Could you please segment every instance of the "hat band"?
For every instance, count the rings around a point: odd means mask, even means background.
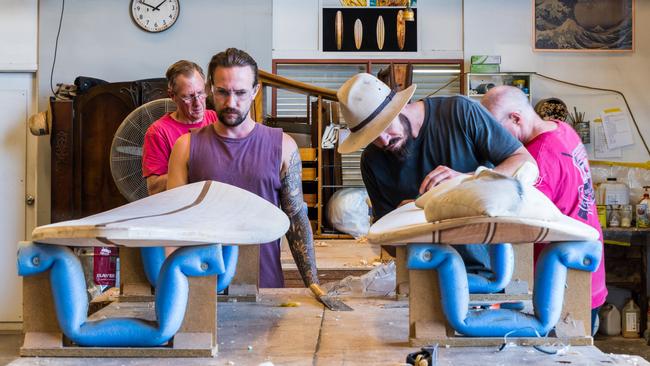
[[[350,131],[354,133],[360,130],[377,116],[390,102],[396,93],[393,89],[386,97],[384,101],[365,119],[355,126],[350,128]]]

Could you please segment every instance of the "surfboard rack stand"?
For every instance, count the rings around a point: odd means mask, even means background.
[[[76,345],[65,336],[59,326],[51,288],[50,271],[23,277],[23,308],[25,337],[23,345],[20,349],[20,355],[26,357],[211,357],[217,355],[217,296],[215,290],[217,275],[200,277],[188,277],[189,287],[188,303],[180,329],[165,345],[153,347],[89,347]],[[139,256],[139,248],[130,248],[120,247],[122,286],[122,292],[118,301],[89,316],[88,320],[116,317],[135,317],[155,321],[155,308],[153,304],[153,295],[142,291],[151,288],[146,281]]]

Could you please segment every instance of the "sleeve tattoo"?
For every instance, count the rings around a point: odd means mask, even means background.
[[[282,209],[287,215],[290,221],[290,226],[286,236],[292,255],[306,287],[313,283],[318,283],[315,255],[313,241],[313,236],[310,223],[307,214],[307,208],[303,200],[301,173],[302,169],[299,153],[296,149],[291,156],[288,168],[285,175],[281,179],[280,201]]]

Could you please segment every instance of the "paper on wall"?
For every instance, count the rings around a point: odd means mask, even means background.
[[[596,118],[593,120],[594,132],[594,154],[596,159],[614,158],[618,158],[622,157],[622,149],[620,148],[609,149],[607,144],[602,118]]]
[[[605,138],[607,142],[607,147],[610,149],[614,149],[634,144],[634,141],[630,124],[626,114],[619,108],[610,108],[604,110],[602,116]]]

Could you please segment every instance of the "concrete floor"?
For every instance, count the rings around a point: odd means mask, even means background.
[[[646,346],[644,339],[628,339],[620,337],[609,337],[605,338],[601,337],[596,339],[595,344],[599,349],[606,353],[633,355],[641,356],[646,360],[650,360],[650,346]],[[12,362],[20,359],[18,352],[19,348],[22,343],[22,335],[18,332],[0,332],[0,366],[8,365]],[[160,364],[178,365],[183,363],[175,363],[174,359],[169,359],[163,362],[159,359],[143,359],[139,362],[133,363],[134,359],[127,361],[130,365]],[[61,361],[55,364],[68,365],[83,365],[87,366],[87,360],[82,361],[79,359],[57,359]],[[105,365],[123,365],[123,362],[114,362],[119,360],[101,359],[93,359],[94,366]],[[45,359],[31,359],[35,365],[48,365],[53,363]],[[630,357],[629,364],[635,365],[634,358]],[[228,365],[228,361],[224,360],[224,365]]]
[[[619,337],[609,337],[597,336],[594,343],[599,349],[605,353],[636,355],[641,357],[650,362],[650,346],[646,345],[645,339],[641,338],[634,339]]]

